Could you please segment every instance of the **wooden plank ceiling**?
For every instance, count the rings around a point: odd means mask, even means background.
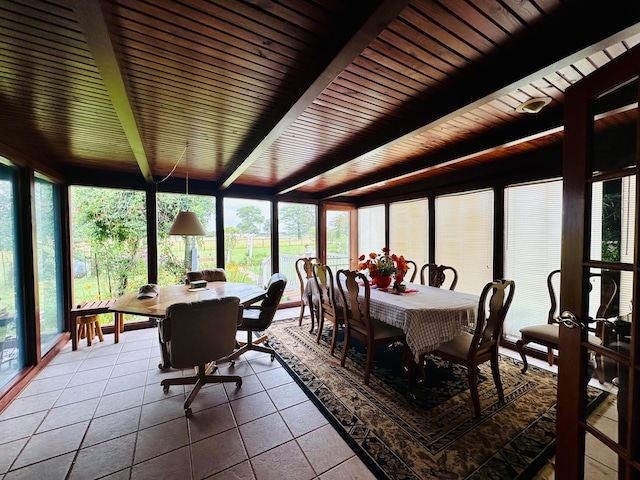
[[[464,169],[486,167],[492,162],[517,159],[538,149],[558,148],[562,141],[562,103],[566,88],[640,42],[640,8],[636,1],[532,0],[243,0],[3,0],[0,4],[0,155],[8,152],[59,173],[71,183],[100,171],[117,172],[151,184],[171,175],[171,180],[190,178],[209,194],[220,191],[355,201],[384,193],[412,191],[439,177],[454,183]],[[515,112],[523,100],[549,96],[552,102],[537,116]]]

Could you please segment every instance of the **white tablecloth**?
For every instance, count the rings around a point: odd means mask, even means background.
[[[451,340],[470,325],[475,323],[477,312],[479,297],[475,295],[422,285],[407,283],[407,290],[418,290],[418,292],[397,295],[386,291],[380,291],[372,287],[370,291],[370,312],[371,316],[391,325],[402,328],[406,335],[408,344],[417,361],[419,355],[427,353],[437,348],[440,344]]]
[[[405,282],[408,290],[419,290],[413,293],[397,294],[391,293],[391,288],[386,291],[381,291],[372,286],[370,290],[370,315],[386,323],[403,329],[407,338],[407,342],[417,362],[420,355],[425,354],[437,348],[440,344],[451,340],[465,329],[474,324],[476,320],[479,296],[455,291]],[[340,295],[336,288],[336,303],[341,306]]]

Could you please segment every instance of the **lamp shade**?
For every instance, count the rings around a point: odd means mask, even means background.
[[[170,235],[207,235],[202,225],[194,212],[188,211],[181,211],[176,217],[169,232]]]

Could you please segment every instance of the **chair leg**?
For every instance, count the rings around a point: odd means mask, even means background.
[[[548,364],[551,366],[555,365],[554,364],[554,353],[552,348],[550,347],[548,347]]]
[[[504,395],[503,388],[501,383],[499,366],[498,361],[498,357],[497,352],[491,359],[491,364],[492,374],[497,391],[498,395],[499,401],[502,405],[504,402]]]
[[[474,412],[474,418],[479,418],[481,413],[480,406],[479,396],[477,384],[477,380],[476,365],[468,365],[468,381],[469,385],[472,404]]]
[[[304,315],[305,307],[305,303],[302,299],[301,301],[299,319],[299,326],[301,326],[303,317]],[[310,308],[311,310],[311,307]]]
[[[365,385],[368,385],[370,377],[372,367],[374,352],[375,354],[375,348],[373,344],[369,344],[371,345],[367,345],[367,356],[366,361],[364,381]]]
[[[340,363],[343,368],[345,365],[347,354],[349,347],[350,333],[349,329],[346,325],[345,328],[344,333],[343,350]]]
[[[257,344],[264,342],[268,337],[266,334],[256,340],[254,343],[253,338],[253,331],[248,331],[247,342],[243,344],[229,356],[226,359],[234,365],[234,360],[250,350],[271,354],[271,361],[275,360],[275,350],[271,348],[259,345]]]
[[[339,325],[337,321],[334,324],[333,328],[332,339],[330,349],[330,355],[332,356],[334,355],[335,347],[337,340]]]
[[[528,362],[526,358],[526,356],[524,352],[524,349],[525,345],[529,342],[525,342],[521,339],[516,342],[516,348],[520,355],[522,359],[523,363],[523,368],[521,369],[521,373],[525,374],[528,368]]]
[[[95,330],[100,342],[104,342],[104,338],[102,330],[100,325],[98,321],[97,320],[94,324],[95,326]]]
[[[324,317],[321,312],[319,312],[318,321],[316,340],[319,345],[320,341],[320,340],[324,326]]]

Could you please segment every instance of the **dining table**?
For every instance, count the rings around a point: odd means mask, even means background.
[[[475,323],[479,301],[478,295],[419,284],[404,282],[405,292],[400,292],[392,287],[378,288],[374,285],[370,285],[370,313],[372,317],[403,330],[409,347],[416,362],[424,355],[438,348],[441,344],[449,341],[466,330],[472,329]],[[336,287],[336,305],[342,305],[340,295]],[[360,286],[360,293],[364,294],[364,285]]]
[[[193,288],[187,284],[163,286],[159,287],[157,296],[147,298],[138,298],[138,292],[127,293],[118,298],[109,308],[110,311],[116,312],[150,317],[156,319],[164,319],[169,306],[179,303],[190,302],[233,296],[238,297],[241,305],[247,306],[259,300],[265,294],[265,289],[258,285],[250,283],[217,281],[208,283],[202,288]],[[161,369],[169,368],[169,359],[165,344],[160,341],[162,359],[159,365]]]

